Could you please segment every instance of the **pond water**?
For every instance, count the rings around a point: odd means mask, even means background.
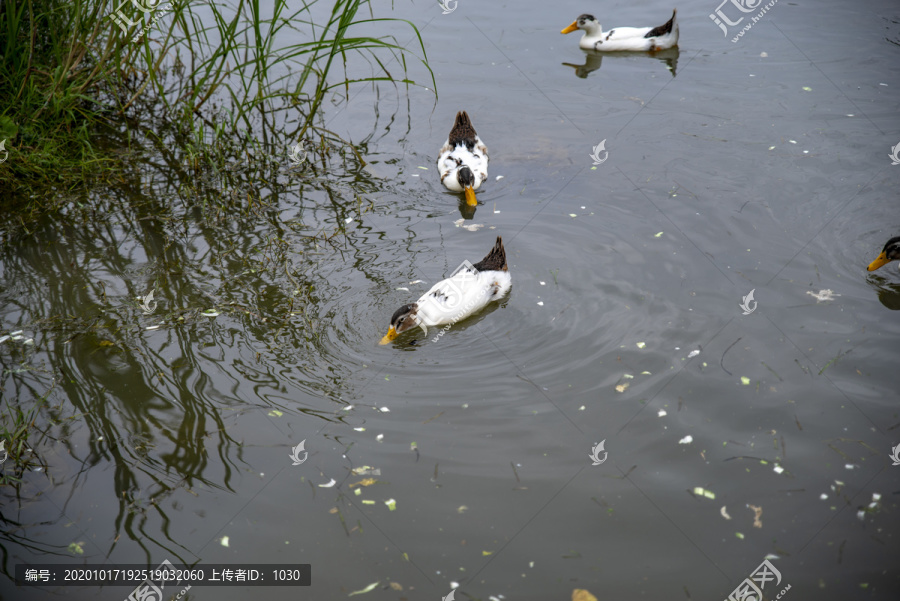
[[[662,24],[673,7],[655,3],[479,3],[460,0],[448,15],[434,1],[400,2],[380,16],[406,17],[421,29],[439,89],[361,88],[326,110],[327,127],[359,144],[368,168],[332,172],[315,163],[233,195],[233,205],[184,204],[165,160],[149,159],[117,189],[96,190],[26,229],[6,225],[0,262],[0,336],[22,329],[24,338],[1,343],[3,409],[39,405],[29,464],[20,484],[2,487],[2,599],[126,598],[130,587],[15,587],[11,579],[16,564],[311,564],[312,587],[193,586],[181,599],[339,599],[378,583],[360,599],[439,599],[458,583],[455,599],[568,600],[576,588],[606,599],[724,599],[767,558],[781,575],[762,589],[770,600],[789,585],[785,598],[896,599],[900,588],[900,469],[888,457],[899,442],[900,277],[896,262],[871,274],[865,268],[889,238],[900,235],[896,193],[900,171],[887,156],[900,139],[900,14],[896,2],[779,2],[734,44],[710,19],[715,1],[679,3],[680,49],[663,55],[589,56],[559,31],[582,12],[593,12],[605,26]],[[379,347],[392,313],[468,260],[480,260],[501,234],[514,284],[508,297],[433,341],[418,331]],[[440,186],[434,161],[458,110],[466,110],[490,151],[490,171],[473,215]],[[721,8],[733,21],[741,14],[730,4]],[[272,152],[286,174],[291,162]],[[401,44],[412,34],[396,26]]]

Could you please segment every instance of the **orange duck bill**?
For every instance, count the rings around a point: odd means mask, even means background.
[[[466,204],[469,206],[477,206],[477,201],[476,196],[474,190],[472,186],[465,186],[465,194]]]
[[[877,270],[885,265],[891,261],[887,256],[886,252],[882,252],[877,258],[870,263],[867,269],[871,272]]]
[[[398,333],[392,325],[390,327],[386,335],[379,341],[379,345],[384,345],[389,343],[398,337]]]

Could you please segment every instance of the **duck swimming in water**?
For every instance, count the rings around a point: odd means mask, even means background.
[[[581,14],[571,25],[560,31],[563,35],[580,29],[585,32],[579,43],[580,48],[605,52],[612,51],[652,51],[663,50],[677,46],[679,35],[678,25],[676,21],[677,8],[669,21],[658,27],[616,27],[607,32],[603,32],[600,24],[591,14]]]
[[[402,306],[393,314],[387,334],[381,339],[380,344],[387,344],[409,329],[419,326],[427,333],[427,326],[438,326],[456,323],[480,311],[490,303],[503,297],[511,289],[511,277],[509,273],[502,238],[498,236],[494,246],[483,260],[473,265],[467,261],[449,277],[437,283],[414,303]]]
[[[475,192],[487,178],[488,150],[476,132],[466,112],[461,110],[456,116],[456,120],[447,140],[440,150],[440,155],[437,162],[442,184],[450,191],[465,194],[466,204],[470,206],[477,206]]]

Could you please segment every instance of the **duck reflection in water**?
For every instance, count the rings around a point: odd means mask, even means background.
[[[571,67],[575,69],[575,75],[580,78],[586,78],[592,72],[600,69],[603,59],[612,60],[623,58],[631,59],[637,57],[644,57],[653,58],[663,62],[674,78],[676,75],[677,63],[679,56],[679,50],[676,46],[675,48],[652,52],[638,52],[622,51],[611,53],[607,52],[603,53],[591,50],[582,50],[585,56],[585,64],[581,65],[570,63],[561,63],[565,66]]]

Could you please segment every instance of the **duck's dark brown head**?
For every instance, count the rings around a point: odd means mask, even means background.
[[[475,180],[474,174],[468,166],[462,165],[457,171],[457,179],[460,185],[464,189],[467,206],[477,206],[477,201],[474,190]]]
[[[380,340],[379,344],[384,345],[392,341],[401,333],[417,325],[418,321],[417,315],[418,305],[415,303],[402,306],[393,314],[387,334]]]

